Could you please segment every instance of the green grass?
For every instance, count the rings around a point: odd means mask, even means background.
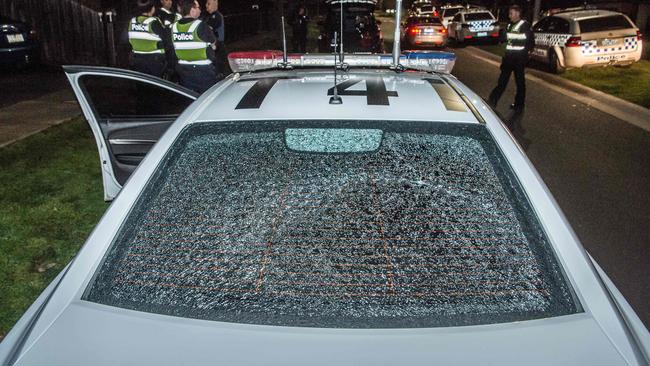
[[[27,308],[47,285],[74,256],[107,207],[103,200],[102,186],[98,155],[91,132],[85,120],[80,118],[55,127],[4,148],[0,149],[0,206],[0,339],[4,336]]]
[[[565,78],[600,91],[604,92],[645,107],[650,109],[650,61],[646,60],[642,60],[628,67],[596,67],[576,69],[571,69],[560,75]],[[479,48],[503,57],[506,48],[502,45],[486,45]],[[543,69],[545,65],[534,64],[534,68]]]
[[[628,67],[606,67],[575,69],[567,70],[562,76],[568,79],[618,97],[645,107],[650,109],[650,61],[642,60]]]

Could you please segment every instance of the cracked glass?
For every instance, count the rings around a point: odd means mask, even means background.
[[[268,122],[206,123],[188,126],[169,150],[128,215],[84,295],[85,300],[135,310],[193,318],[252,324],[338,328],[411,328],[488,324],[559,316],[582,311],[521,186],[484,125],[474,124],[362,121],[274,121]],[[291,149],[287,141],[307,141],[313,148]],[[318,142],[319,136],[326,136],[328,141]],[[333,128],[337,133],[322,133]]]

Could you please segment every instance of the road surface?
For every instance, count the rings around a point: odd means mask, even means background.
[[[546,82],[534,82],[527,80],[527,107],[520,121],[515,121],[514,134],[560,205],[585,247],[609,275],[646,325],[650,328],[650,133],[580,102],[550,88]],[[450,50],[458,55],[453,74],[485,99],[496,84],[499,72],[498,67],[475,56],[471,48]],[[508,106],[514,100],[514,80],[511,80],[497,110],[504,120],[512,118]],[[387,41],[386,49],[391,50],[394,22],[382,17],[382,28]]]

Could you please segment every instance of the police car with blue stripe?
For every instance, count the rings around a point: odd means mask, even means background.
[[[0,345],[0,365],[257,365],[430,365],[432,361],[449,365],[648,365],[650,334],[616,288],[583,248],[553,198],[506,127],[480,97],[450,74],[456,57],[444,52],[401,53],[397,41],[392,55],[317,54],[293,55],[275,51],[243,52],[228,56],[233,74],[201,95],[160,79],[130,71],[73,65],[65,69],[98,144],[106,199],[113,202],[76,257],[33,304]],[[154,104],[135,97],[139,94],[155,94]]]
[[[608,10],[592,9],[568,9],[543,18],[534,25],[535,45],[532,54],[532,58],[547,64],[550,70],[556,73],[561,73],[568,68],[593,67],[591,66],[629,65],[641,59],[643,45],[641,32],[631,20],[624,14]]]

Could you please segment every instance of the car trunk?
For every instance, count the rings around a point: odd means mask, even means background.
[[[627,365],[595,321],[587,314],[518,323],[453,328],[370,330],[328,329],[258,326],[193,320],[128,311],[84,302],[76,302],[69,306],[36,342],[29,344],[28,351],[16,362],[17,366],[91,364],[96,366],[121,365],[206,365],[211,364],[234,365],[391,365],[429,365],[433,363],[452,365],[584,365]]]
[[[637,38],[637,30],[624,16],[610,16],[587,19],[579,21],[581,33],[581,39],[582,53],[588,56],[596,56],[606,54],[627,53],[637,50],[640,42]]]

